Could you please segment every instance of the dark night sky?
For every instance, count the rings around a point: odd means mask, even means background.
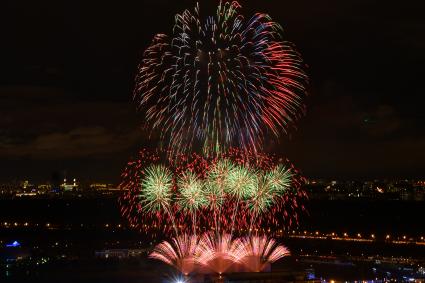
[[[116,182],[126,161],[137,152],[138,147],[152,143],[140,129],[143,117],[137,114],[131,100],[134,73],[142,53],[156,32],[170,33],[174,14],[192,6],[194,1],[173,0],[105,1],[92,0],[57,3],[63,1],[11,1],[0,12],[1,39],[0,52],[0,181],[18,180],[25,178],[32,180],[49,180],[55,170],[85,180],[108,180]],[[311,85],[307,116],[301,120],[297,131],[289,137],[267,145],[266,150],[285,154],[309,177],[353,178],[412,177],[424,177],[425,163],[425,117],[423,109],[425,102],[424,72],[425,62],[425,21],[423,0],[401,1],[354,0],[310,1],[252,1],[241,1],[246,17],[257,11],[269,13],[275,20],[283,25],[288,40],[295,42],[310,68]]]

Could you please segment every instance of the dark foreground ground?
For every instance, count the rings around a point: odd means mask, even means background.
[[[116,198],[104,198],[100,199],[0,200],[0,282],[41,282],[45,283],[68,282],[76,283],[95,282],[111,283],[120,282],[132,283],[151,282],[177,282],[177,276],[172,268],[147,258],[147,253],[154,243],[162,239],[148,237],[127,228],[124,221],[120,216]],[[311,279],[319,279],[348,281],[392,278],[398,281],[407,281],[424,276],[425,258],[425,242],[420,240],[425,234],[425,227],[421,218],[425,206],[424,202],[408,202],[379,200],[323,201],[316,200],[307,203],[308,213],[302,216],[299,227],[295,227],[277,239],[288,246],[293,255],[272,265],[272,275],[231,275],[223,282],[290,282]],[[95,257],[95,251],[106,249],[140,249],[144,251],[139,257],[118,260],[114,258],[106,260]],[[14,249],[4,246],[16,240],[22,245]],[[208,282],[211,278],[201,278],[200,282]]]

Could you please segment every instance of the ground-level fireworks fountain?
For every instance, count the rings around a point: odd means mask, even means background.
[[[264,271],[268,268],[270,264],[290,254],[289,250],[282,245],[276,243],[276,241],[266,236],[250,236],[232,239],[229,234],[217,235],[214,233],[207,233],[198,238],[195,236],[181,235],[171,240],[171,242],[165,241],[156,246],[149,257],[160,260],[177,268],[180,272],[186,276],[193,272],[202,273],[211,273],[219,275],[229,272],[259,272]]]

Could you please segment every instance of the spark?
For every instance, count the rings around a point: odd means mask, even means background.
[[[160,211],[161,209],[168,208],[170,204],[172,195],[172,175],[168,168],[164,166],[160,165],[153,165],[146,168],[146,176],[142,181],[141,188],[141,203],[143,203],[143,209],[149,211]]]
[[[197,143],[202,145],[204,153],[213,154],[225,151],[231,147],[237,146],[243,150],[258,152],[262,147],[265,137],[271,134],[277,137],[293,128],[297,119],[305,113],[303,103],[308,79],[305,70],[305,64],[293,44],[284,40],[282,27],[267,14],[257,13],[247,20],[241,13],[241,5],[236,1],[223,1],[217,6],[217,14],[202,18],[199,4],[192,10],[187,10],[175,16],[175,22],[171,35],[159,34],[154,37],[151,44],[146,50],[138,69],[134,94],[134,99],[139,109],[145,113],[146,120],[151,130],[159,130],[162,143],[170,147],[172,155],[192,151]]]

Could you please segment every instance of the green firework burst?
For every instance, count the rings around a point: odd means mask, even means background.
[[[191,212],[197,211],[204,206],[208,204],[208,201],[205,195],[203,188],[203,183],[193,172],[187,171],[179,177],[177,184],[179,189],[180,194],[177,199],[178,205],[184,210]]]
[[[167,210],[170,206],[172,199],[172,189],[173,185],[172,178],[172,174],[169,169],[162,165],[152,165],[147,167],[145,171],[145,176],[142,181],[141,186],[141,201],[144,210],[150,212],[159,211],[163,209]]]
[[[227,189],[229,194],[239,200],[244,199],[251,198],[256,190],[256,173],[244,166],[238,165],[233,168],[229,173],[227,183]]]
[[[268,177],[266,178],[270,179],[270,182],[273,189],[276,194],[281,195],[287,192],[290,188],[292,184],[293,174],[291,169],[286,167],[282,165],[278,165],[271,171],[267,173]]]

